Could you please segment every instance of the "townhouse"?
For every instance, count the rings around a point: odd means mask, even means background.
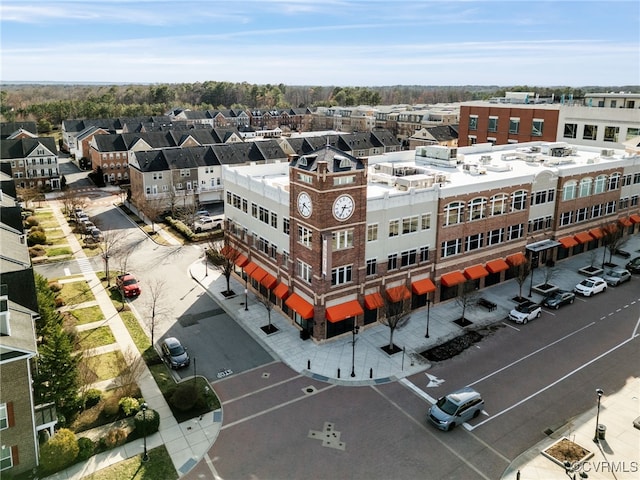
[[[2,162],[10,164],[12,177],[20,188],[33,188],[48,190],[57,190],[61,189],[57,150],[54,137],[23,137],[25,138],[6,139],[0,140],[0,158]]]
[[[575,146],[562,142],[531,142],[523,144],[494,145],[487,143],[459,149],[434,145],[364,158],[352,155],[328,144],[313,151],[291,155],[288,162],[223,168],[226,227],[230,241],[225,250],[246,285],[268,300],[288,316],[302,337],[322,341],[350,332],[354,325],[366,326],[385,316],[391,304],[404,309],[417,309],[431,302],[447,301],[461,295],[461,286],[480,289],[515,277],[518,266],[527,261],[535,268],[602,245],[602,228],[621,228],[627,236],[640,230],[640,156],[636,150],[604,152],[599,148]]]

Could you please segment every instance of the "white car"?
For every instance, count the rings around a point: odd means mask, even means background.
[[[534,302],[526,301],[521,303],[509,312],[509,318],[516,323],[525,324],[529,321],[540,317],[542,309],[540,305]]]
[[[197,233],[210,230],[219,229],[223,226],[224,219],[219,217],[201,217],[194,222],[194,226],[193,230]]]
[[[607,283],[603,278],[593,276],[585,279],[574,287],[574,292],[588,297],[596,294],[602,292],[606,291]]]

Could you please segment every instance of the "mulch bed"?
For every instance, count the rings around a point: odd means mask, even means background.
[[[380,347],[383,351],[389,355],[392,355],[398,353],[402,351],[402,348],[398,347],[397,345],[393,344],[391,348],[390,348],[388,344],[387,345]]]
[[[454,357],[475,343],[479,342],[483,337],[481,334],[475,331],[471,331],[466,333],[433,348],[424,351],[420,353],[425,358],[432,362],[445,360]]]
[[[473,324],[474,323],[470,321],[465,318],[460,318],[458,319],[453,321],[453,322],[462,327],[468,326]]]
[[[279,330],[275,325],[271,324],[272,325],[267,325],[260,327],[262,331],[268,335],[276,332]]]

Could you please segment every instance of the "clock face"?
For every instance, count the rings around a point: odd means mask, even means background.
[[[298,210],[303,217],[307,218],[311,216],[312,210],[312,202],[310,196],[305,192],[301,192],[298,197],[297,204]]]
[[[340,195],[335,201],[333,205],[333,214],[336,219],[341,220],[345,220],[349,218],[353,214],[355,205],[352,197],[348,195]]]

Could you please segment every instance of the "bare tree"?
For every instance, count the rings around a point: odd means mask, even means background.
[[[410,309],[409,300],[401,299],[398,301],[392,301],[388,295],[384,295],[384,310],[385,316],[379,320],[380,322],[389,328],[390,332],[389,344],[387,348],[389,353],[394,353],[397,351],[394,347],[393,340],[394,333],[396,329],[400,329],[408,323],[410,319]]]
[[[268,289],[266,295],[263,295],[262,291],[259,289],[256,295],[256,299],[264,306],[267,312],[268,316],[268,324],[261,328],[267,333],[273,333],[278,330],[277,327],[273,326],[271,322],[271,313],[273,309],[274,305],[269,297],[270,292]]]
[[[79,191],[68,189],[63,194],[59,199],[61,201],[63,208],[63,213],[66,215],[71,215],[75,208],[84,208],[87,203],[86,197],[81,195]]]
[[[602,227],[603,234],[603,244],[605,248],[605,251],[603,255],[603,261],[602,266],[604,269],[606,251],[609,250],[609,263],[612,263],[612,256],[617,250],[626,244],[628,239],[624,237],[624,230],[620,228],[615,224],[613,224]]]
[[[225,276],[227,288],[226,293],[231,294],[230,283],[230,278],[235,268],[235,261],[240,257],[241,253],[232,247],[229,240],[229,235],[224,231],[222,240],[217,239],[212,233],[208,237],[205,259],[210,260],[213,267]]]
[[[116,369],[119,373],[117,378],[118,386],[124,396],[132,396],[136,394],[139,388],[137,382],[144,372],[146,366],[141,355],[136,351],[130,348],[126,349],[128,350],[123,351],[121,356],[116,357]]]
[[[465,314],[467,309],[471,309],[476,308],[479,295],[475,289],[475,283],[471,281],[467,281],[458,285],[458,296],[455,298],[456,304],[462,308],[461,320],[465,321]]]
[[[123,242],[127,235],[124,231],[114,230],[107,230],[102,232],[102,238],[98,243],[98,248],[100,249],[105,266],[105,277],[107,281],[107,287],[111,287],[111,277],[109,269],[109,260],[118,253],[118,247]]]
[[[526,261],[517,266],[511,267],[514,271],[515,275],[515,279],[519,286],[519,298],[522,298],[522,288],[526,280],[532,272],[531,264],[530,261]]]
[[[168,307],[169,301],[168,302],[169,296],[167,291],[166,293],[166,282],[162,279],[155,279],[150,281],[146,289],[147,292],[145,296],[145,307],[147,310],[147,314],[145,321],[149,329],[151,337],[151,344],[154,345],[154,333],[158,322],[165,318],[171,313],[171,309]]]
[[[544,283],[545,288],[550,286],[553,279],[557,275],[558,271],[555,267],[552,267],[548,265],[546,265],[542,268]]]
[[[155,224],[164,209],[162,203],[159,199],[143,199],[140,203],[139,209],[148,218],[151,223],[152,234],[155,233]]]

